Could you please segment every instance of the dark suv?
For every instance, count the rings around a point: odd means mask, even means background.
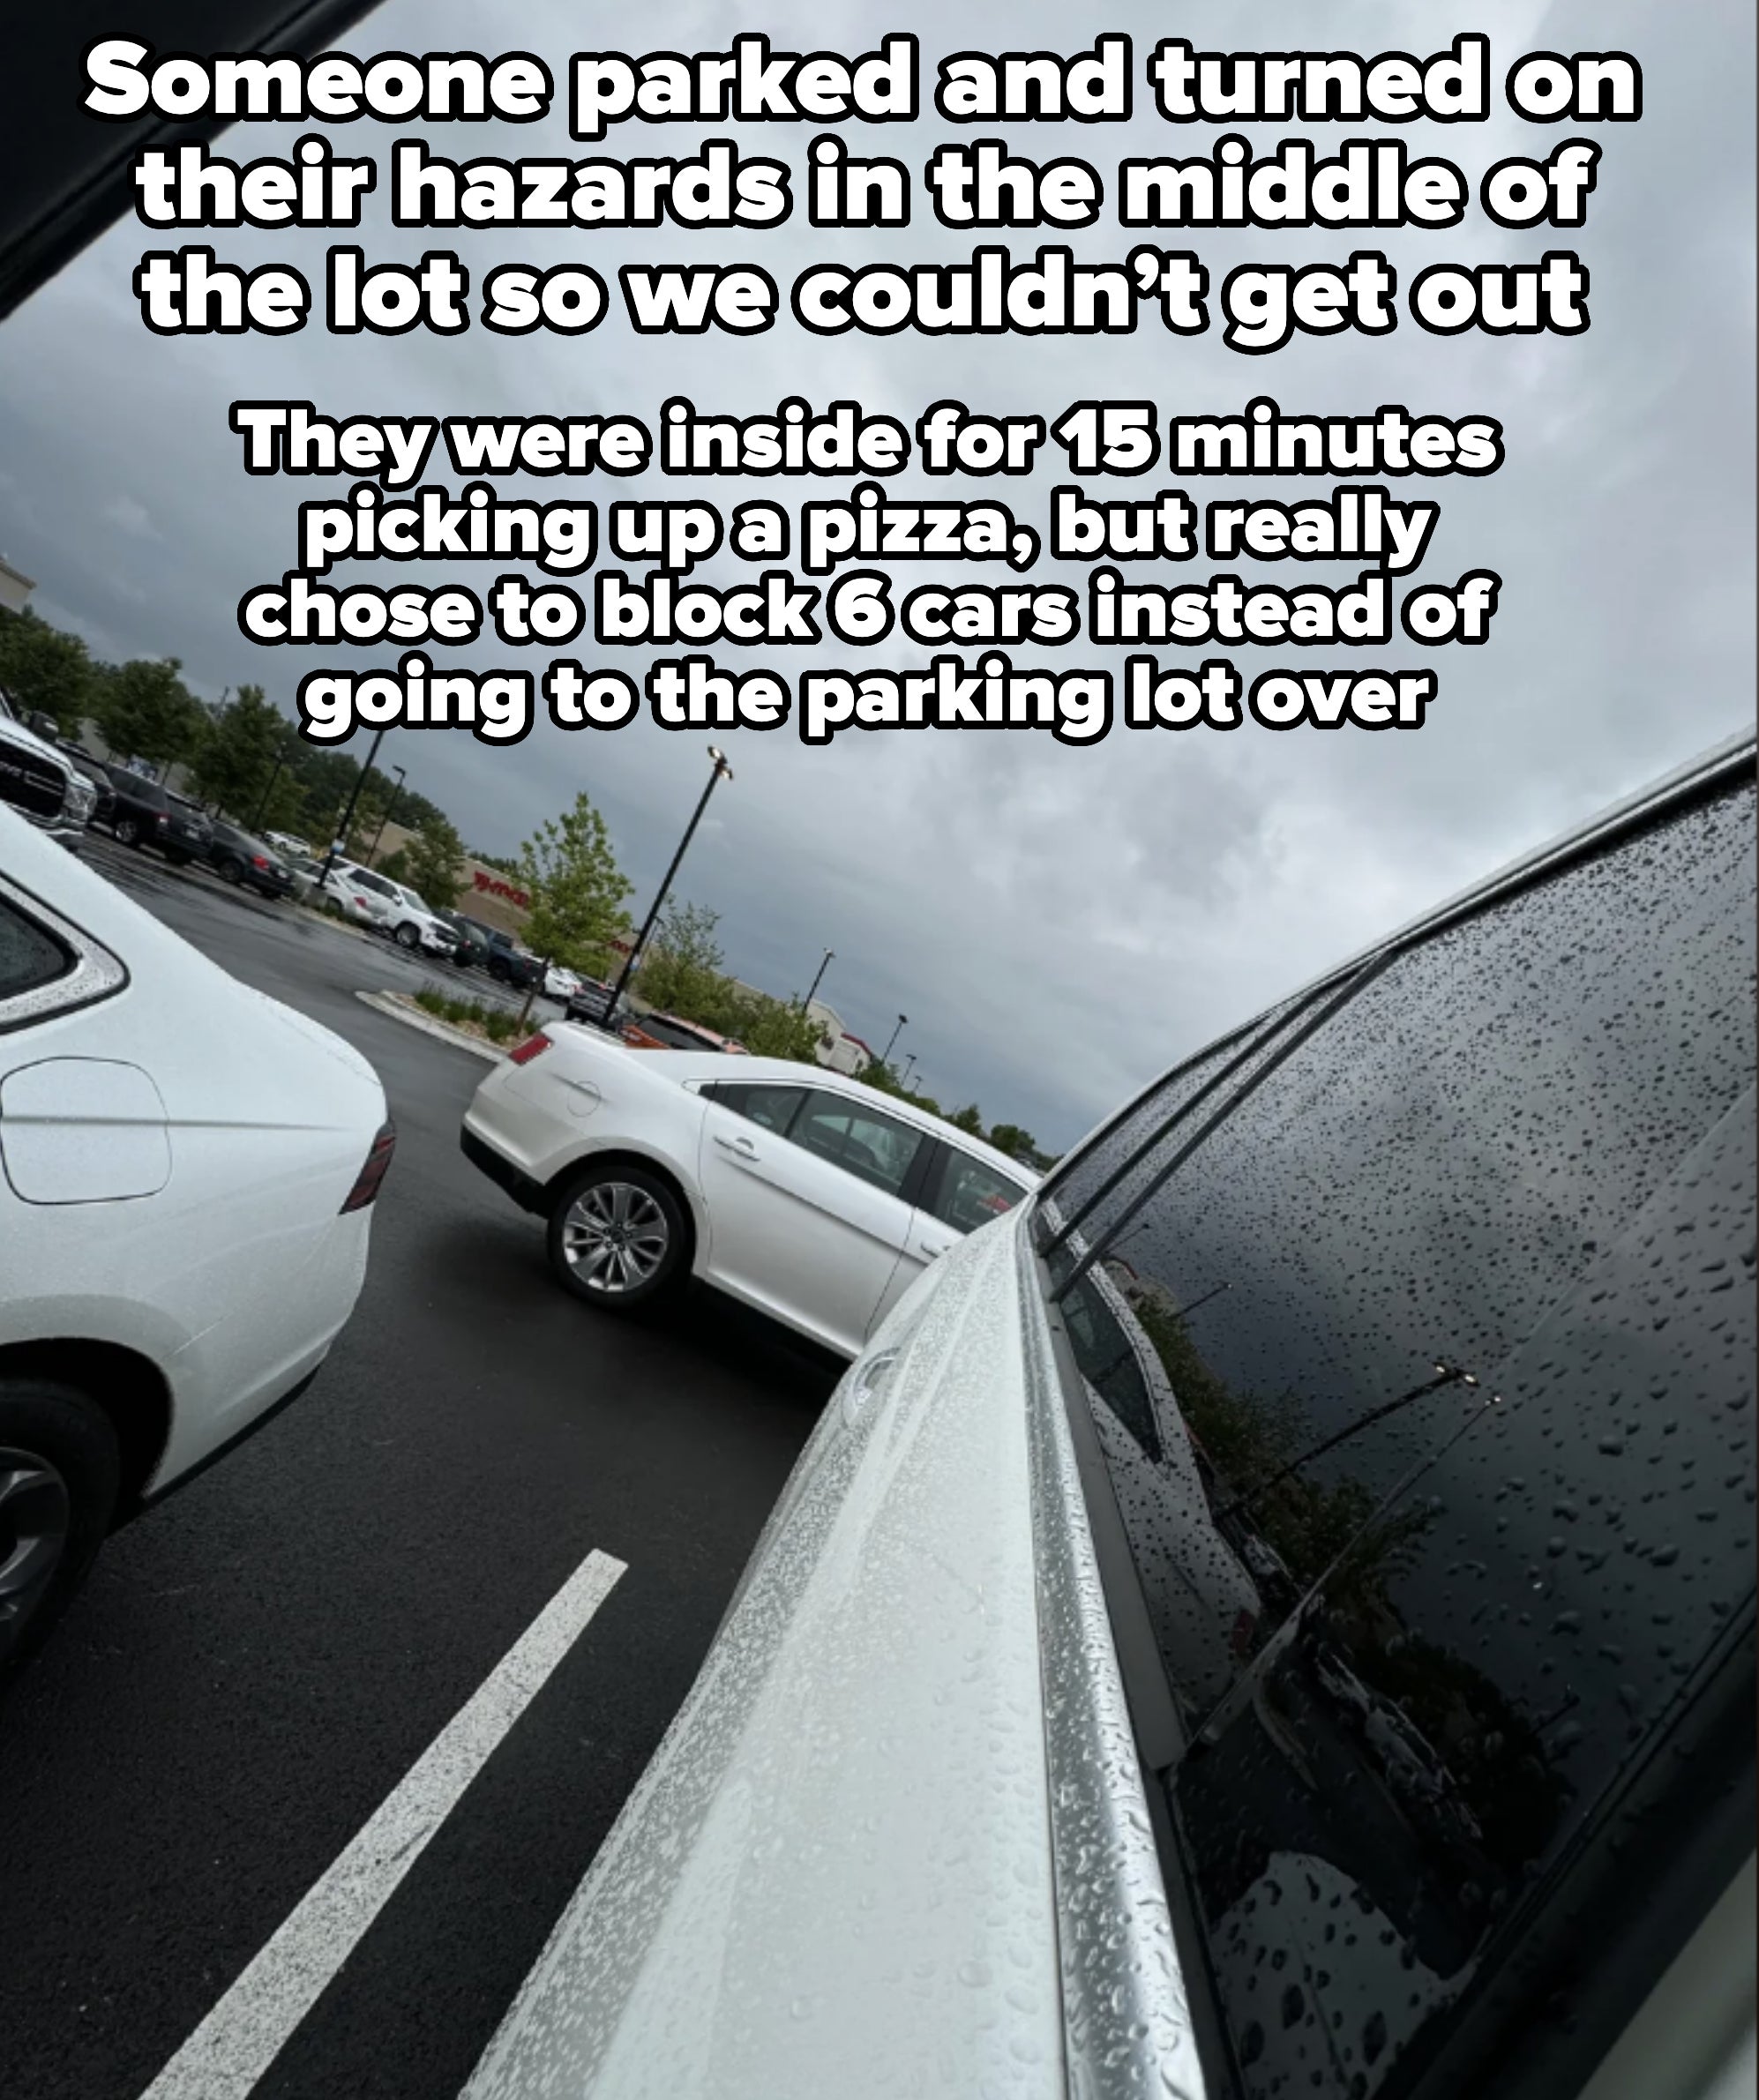
[[[481,923],[449,908],[437,907],[434,913],[457,936],[452,960],[460,968],[484,966],[488,962],[491,944],[490,930]]]
[[[207,819],[182,799],[172,796],[162,785],[148,780],[121,765],[110,765],[106,769],[116,797],[109,823],[116,840],[125,846],[158,848],[176,866],[206,856],[212,839],[212,828]]]
[[[510,934],[490,929],[486,968],[491,977],[516,990],[543,989],[546,974],[543,960],[516,946]]]

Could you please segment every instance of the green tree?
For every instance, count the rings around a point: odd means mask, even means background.
[[[459,833],[448,819],[436,812],[411,838],[404,849],[409,871],[407,879],[431,907],[445,908],[454,905],[463,884],[463,847]]]
[[[214,717],[190,770],[196,793],[246,824],[253,823],[275,771],[277,759],[292,733],[291,726],[266,699],[260,685],[241,685],[234,700]]]
[[[0,686],[20,714],[40,710],[54,719],[64,736],[78,736],[84,716],[92,705],[97,682],[85,643],[76,637],[61,631],[27,609],[17,614],[0,613]]]
[[[982,1138],[984,1129],[984,1119],[977,1106],[974,1103],[959,1110],[948,1119],[952,1125],[975,1136]]]
[[[681,903],[668,907],[643,957],[636,987],[653,1007],[715,1028],[721,1024],[712,1017],[727,1006],[730,986],[723,971],[723,953],[715,936],[720,915],[705,907]]]
[[[132,660],[116,668],[106,683],[100,719],[104,739],[113,752],[124,759],[141,758],[161,766],[195,754],[208,722],[204,710],[182,683],[178,659],[168,658],[161,661]]]
[[[935,1098],[912,1090],[904,1085],[894,1066],[874,1060],[857,1075],[861,1083],[905,1102],[933,1116],[946,1119],[939,1103]]]
[[[376,871],[383,875],[388,880],[415,887],[411,869],[408,848],[404,845],[376,863]]]
[[[816,1065],[820,1031],[819,1025],[790,1003],[750,994],[727,1000],[717,1018],[706,1022],[738,1041],[754,1055],[785,1058]]]
[[[992,1127],[988,1134],[988,1142],[997,1149],[1017,1160],[1027,1161],[1037,1155],[1036,1144],[1029,1132],[1018,1126],[1008,1124],[999,1124]]]
[[[532,899],[525,930],[525,942],[535,953],[575,970],[603,974],[610,939],[622,928],[622,904],[633,886],[620,871],[603,817],[582,791],[571,809],[543,826],[521,848],[517,877]]]

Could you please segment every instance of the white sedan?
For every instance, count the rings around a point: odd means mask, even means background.
[[[902,1102],[830,1072],[785,1060],[635,1049],[588,1027],[558,1021],[527,1040],[483,1081],[466,1116],[460,1140],[467,1156],[526,1208],[548,1220],[550,1259],[562,1282],[588,1302],[612,1309],[643,1304],[692,1274],[850,1357],[918,1274],[969,1231],[1012,1208],[1037,1179],[1009,1157]]]
[[[0,809],[0,1669],[36,1643],[78,1586],[107,1531],[251,1430],[309,1383],[353,1309],[364,1275],[371,1205],[393,1147],[382,1087],[364,1058],[317,1024],[240,983],[11,812]]]

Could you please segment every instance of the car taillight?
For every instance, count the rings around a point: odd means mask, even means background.
[[[529,1063],[550,1047],[551,1039],[541,1030],[520,1043],[509,1052],[510,1062],[516,1065],[522,1065]]]
[[[375,1136],[364,1162],[339,1214],[343,1214],[365,1208],[374,1201],[391,1163],[396,1140],[394,1124],[388,1119]]]
[[[269,863],[266,858],[261,856],[251,856],[251,864],[257,869],[266,871],[269,869]]]
[[[1242,1608],[1238,1613],[1231,1632],[1230,1648],[1235,1659],[1243,1660],[1250,1654],[1258,1625],[1257,1616],[1249,1610]]]
[[[168,827],[170,822],[170,818],[168,812],[158,812],[154,819],[156,826],[160,827]]]

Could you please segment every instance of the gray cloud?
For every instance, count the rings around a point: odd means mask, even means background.
[[[225,415],[233,397],[308,399],[330,414],[655,413],[670,392],[741,413],[848,394],[905,421],[945,394],[993,412],[1050,412],[1088,394],[1155,397],[1168,413],[1225,412],[1267,391],[1289,408],[1364,413],[1384,402],[1503,420],[1509,463],[1486,482],[1435,484],[1444,515],[1423,573],[1437,581],[1484,564],[1506,579],[1491,644],[1441,656],[1441,699],[1420,736],[1124,735],[1084,750],[1032,735],[854,735],[808,750],[789,732],[731,740],[737,778],[692,851],[682,890],[719,908],[733,967],[781,992],[803,989],[826,945],[838,952],[825,989],[860,1031],[880,1041],[902,1009],[928,1085],[1064,1143],[1169,1060],[1434,898],[1745,722],[1751,714],[1753,217],[1750,9],[1719,0],[1688,10],[1646,4],[1480,8],[1498,71],[1525,48],[1632,49],[1646,69],[1643,122],[1610,129],[1582,250],[1593,273],[1593,330],[1575,341],[1330,338],[1253,361],[1155,330],[1107,342],[812,340],[787,322],[752,340],[641,340],[615,316],[588,339],[154,339],[138,325],[127,282],[143,229],[121,225],[0,331],[0,550],[41,581],[37,604],[109,656],[176,653],[202,691],[259,678],[285,706],[309,658],[250,648],[234,624],[239,594],[290,564],[294,506],[321,485],[246,479]],[[406,731],[398,759],[479,846],[507,850],[580,786],[603,803],[639,886],[655,881],[699,786],[702,739],[639,724],[610,736],[537,730],[512,751]],[[785,282],[805,261],[854,251],[954,260],[972,246],[919,207],[915,226],[872,239],[792,225],[774,234],[461,235],[468,263],[587,258],[609,280],[622,261],[752,258]],[[715,49],[759,26],[782,49],[865,48],[899,20],[876,7],[660,5],[617,34],[642,49]],[[533,48],[557,70],[592,33],[560,4],[505,10],[392,0],[356,33],[354,49]],[[1131,30],[1141,53],[1165,23],[1141,5],[1075,19],[1061,6],[952,4],[923,31],[924,72],[947,49],[1067,47],[1102,27]],[[1451,32],[1426,5],[1254,8],[1255,46],[1435,49]],[[1545,235],[1501,233],[1473,213],[1456,235],[1386,237],[1402,277],[1430,260],[1535,257]],[[1094,158],[1168,148],[1152,116],[1081,134],[1022,127],[1017,150]],[[1411,142],[1479,171],[1503,153],[1547,151],[1556,134],[1506,119]],[[1263,233],[1199,237],[1216,274],[1239,261],[1337,259],[1349,238]],[[575,153],[559,123],[436,139],[453,154]],[[223,255],[321,269],[318,235],[220,235]],[[1238,9],[1186,8],[1179,31],[1228,49],[1246,40]],[[361,238],[375,260],[418,252],[423,237],[389,228],[380,198]],[[919,164],[944,126],[851,141]],[[692,133],[623,127],[610,152],[677,152]],[[768,127],[740,143],[802,165],[804,136]],[[1132,237],[1104,223],[1074,243],[1092,258],[1121,256]],[[1055,467],[1008,497],[1037,520]]]

